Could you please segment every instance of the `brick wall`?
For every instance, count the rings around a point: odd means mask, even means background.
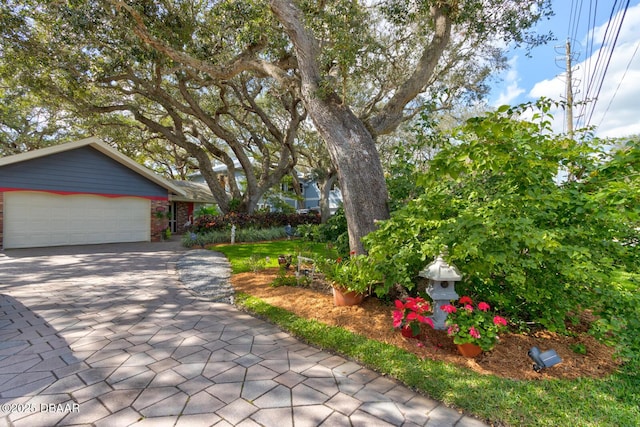
[[[176,233],[181,234],[185,233],[185,224],[190,220],[189,215],[191,210],[189,206],[193,203],[187,202],[176,202]]]
[[[151,241],[158,241],[162,240],[162,232],[167,228],[169,224],[169,220],[166,215],[169,210],[169,202],[165,200],[151,200],[151,210],[150,214],[151,216]],[[159,217],[159,213],[163,213],[162,217]]]

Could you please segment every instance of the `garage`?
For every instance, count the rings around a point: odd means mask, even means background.
[[[150,241],[150,200],[129,197],[111,198],[89,195],[62,195],[40,192],[10,192],[5,195],[5,207],[4,217],[5,227],[4,244],[5,248],[39,247],[69,245],[124,242]]]
[[[164,229],[169,226],[169,206],[171,197],[184,197],[185,193],[180,188],[130,159],[96,138],[82,140],[0,158],[0,248],[4,249],[160,240]]]

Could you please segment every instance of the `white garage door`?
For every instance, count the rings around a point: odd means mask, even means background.
[[[40,247],[85,244],[146,241],[150,241],[150,200],[131,197],[121,197],[113,198],[85,195],[60,195],[38,192],[6,192],[4,200],[4,248]]]

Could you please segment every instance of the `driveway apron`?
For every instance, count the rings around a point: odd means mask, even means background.
[[[0,426],[92,425],[97,426],[368,426],[484,426],[481,422],[419,394],[352,361],[304,344],[272,325],[240,311],[228,303],[215,301],[210,288],[227,285],[224,275],[229,266],[220,262],[220,254],[183,250],[177,242],[164,242],[11,250],[0,252]]]

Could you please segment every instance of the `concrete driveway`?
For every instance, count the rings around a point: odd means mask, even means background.
[[[179,258],[191,256],[175,242],[164,242],[0,251],[0,425],[27,426],[78,425],[111,426],[320,426],[480,426],[484,424],[410,390],[355,363],[304,344],[270,324],[238,311],[231,305],[213,302],[191,292],[179,281],[174,267]]]

